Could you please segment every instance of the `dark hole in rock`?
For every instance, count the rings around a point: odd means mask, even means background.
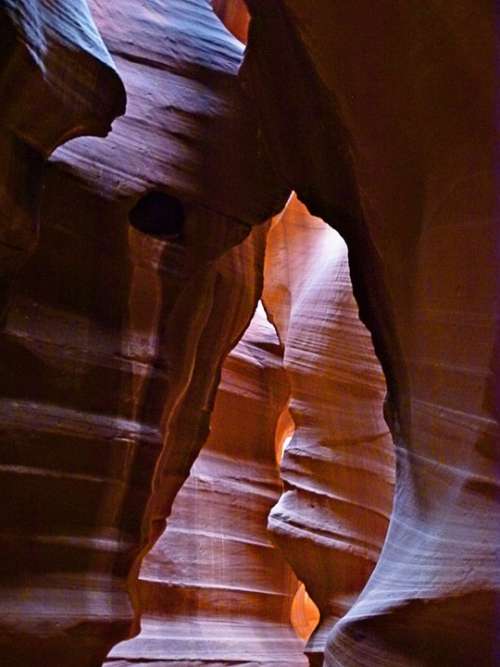
[[[129,214],[129,220],[131,225],[136,229],[146,234],[163,239],[170,239],[178,237],[182,233],[185,217],[184,208],[181,202],[176,198],[163,192],[155,191],[144,195],[131,210]]]

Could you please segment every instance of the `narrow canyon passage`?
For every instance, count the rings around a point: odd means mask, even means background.
[[[376,563],[386,533],[392,503],[394,463],[392,442],[382,415],[386,385],[367,332],[358,317],[349,277],[346,246],[338,234],[310,214],[294,195],[283,212],[273,220],[267,239],[263,301],[258,306],[249,328],[225,361],[211,421],[211,431],[185,483],[176,496],[165,531],[143,562],[140,574],[141,633],[135,638],[116,646],[108,657],[110,667],[138,664],[227,665],[242,663],[256,665],[321,665],[328,633],[356,600]],[[306,648],[291,628],[310,634],[319,620],[320,624]],[[184,439],[175,444],[189,450],[194,446]],[[307,585],[301,591],[293,572]]]
[[[495,100],[495,3],[303,0],[0,0],[0,597],[0,667],[306,667],[495,667],[499,664],[500,518],[498,464],[500,351]]]
[[[211,425],[211,432],[184,485],[176,497],[166,529],[144,561],[140,572],[141,632],[136,638],[115,647],[109,657],[109,667],[137,664],[154,666],[158,662],[175,665],[229,665],[236,664],[275,665],[279,667],[306,665],[302,643],[294,633],[290,621],[290,613],[297,582],[279,550],[273,547],[266,530],[267,517],[281,490],[275,453],[275,433],[276,421],[288,398],[288,387],[282,365],[282,349],[260,303],[249,327],[224,364]]]

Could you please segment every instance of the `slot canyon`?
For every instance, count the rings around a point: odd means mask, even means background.
[[[495,667],[500,664],[499,357],[499,230],[496,190],[496,37],[498,10],[483,1],[199,0],[0,0],[0,667]]]

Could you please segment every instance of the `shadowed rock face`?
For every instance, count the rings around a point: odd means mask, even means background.
[[[136,580],[140,554],[160,533],[174,497],[208,433],[208,422],[223,359],[244,331],[260,297],[266,227],[259,224],[283,205],[284,193],[260,151],[255,122],[243,102],[236,77],[242,47],[223,27],[206,1],[170,2],[91,3],[92,14],[127,88],[128,108],[106,139],[76,139],[54,153],[47,167],[40,219],[41,235],[38,249],[14,283],[12,303],[1,337],[0,409],[2,428],[2,543],[0,661],[4,664],[98,667],[113,644],[129,634],[133,613],[127,590]],[[170,234],[171,207],[164,209],[167,241],[140,232],[152,210],[139,207],[154,191],[179,201],[183,214],[174,234]],[[173,419],[192,449],[169,449],[169,435]],[[133,210],[137,228],[128,225]]]
[[[282,0],[272,4],[248,0],[253,17],[243,75],[247,91],[252,90],[277,169],[312,211],[340,230],[348,244],[354,292],[384,368],[390,393],[386,411],[398,452],[395,501],[389,531],[380,560],[361,597],[329,637],[325,664],[329,666],[390,665],[495,664],[493,602],[498,590],[498,488],[493,451],[498,440],[498,415],[495,411],[494,374],[498,369],[495,321],[496,293],[492,158],[492,19],[485,4],[432,2],[423,9],[421,3],[374,5]]]
[[[86,3],[2,0],[0,8],[0,318],[5,326],[0,342],[1,500],[3,509],[0,533],[2,560],[0,571],[2,619],[0,623],[0,662],[7,665],[68,664],[68,652],[77,646],[83,655],[80,662],[73,657],[71,664],[97,664],[109,642],[111,622],[120,623],[121,619],[113,617],[108,590],[90,565],[94,554],[113,549],[107,535],[84,536],[70,526],[72,519],[77,525],[84,515],[92,522],[103,499],[101,474],[106,465],[104,460],[91,476],[85,458],[73,457],[73,429],[77,429],[91,456],[95,446],[97,419],[93,414],[87,420],[76,404],[53,406],[46,388],[54,380],[63,394],[78,372],[64,352],[72,342],[68,324],[57,318],[57,310],[43,307],[30,292],[28,310],[14,307],[11,320],[6,320],[11,285],[37,244],[45,160],[57,146],[77,135],[106,135],[114,118],[125,111],[125,91],[110,57],[92,20]],[[65,594],[78,585],[75,569],[88,569],[86,609]],[[64,275],[64,264],[45,260],[45,270],[35,276],[35,293],[54,286],[46,273],[54,269]],[[61,357],[53,356],[47,333],[58,336]],[[91,495],[86,507],[79,506],[75,499],[85,488]],[[111,436],[112,418],[102,417],[102,436]],[[126,440],[130,425],[124,421],[115,429]]]
[[[166,530],[144,560],[140,575],[140,594],[142,615],[140,635],[115,647],[108,658],[110,667],[138,664],[154,666],[159,661],[165,665],[221,665],[244,664],[290,667],[306,664],[302,643],[293,632],[290,622],[290,608],[297,583],[279,550],[273,547],[266,530],[267,515],[281,492],[274,448],[276,421],[288,397],[288,387],[281,363],[282,350],[273,328],[260,305],[244,336],[225,361],[211,425],[211,433],[186,482],[176,497]],[[198,444],[189,441],[184,433],[174,429],[171,434],[172,446],[186,450]]]
[[[68,3],[58,0],[50,2],[43,0],[1,0],[0,7],[0,317],[5,314],[9,283],[35,247],[38,235],[38,220],[44,161],[56,147],[69,139],[81,135],[106,135],[114,118],[125,111],[125,92],[112,61],[91,17],[85,0]]]
[[[384,540],[392,505],[394,467],[393,446],[382,412],[385,382],[367,330],[359,320],[350,282],[346,246],[338,234],[319,219],[314,219],[294,197],[270,233],[267,244],[264,301],[284,345],[284,366],[290,385],[289,409],[296,430],[285,448],[280,469],[286,490],[269,516],[269,527],[273,536],[321,612],[320,624],[307,644],[306,651],[312,663],[321,665],[328,633],[353,604],[375,566]]]
[[[199,622],[237,616],[236,647],[207,641],[215,664],[253,664],[247,613],[259,628],[258,650],[276,664],[294,664],[296,646],[283,619],[290,603],[286,571],[276,550],[267,550],[259,536],[254,560],[246,558],[258,524],[277,497],[276,470],[260,450],[231,454],[249,473],[245,509],[256,512],[240,529],[245,559],[259,565],[241,575],[242,598],[184,589],[181,531],[195,520],[181,509],[162,534],[175,497],[206,439],[222,363],[244,331],[261,296],[267,226],[260,224],[281,209],[292,188],[310,210],[341,232],[349,249],[351,282],[362,320],[368,327],[388,382],[385,412],[396,447],[397,477],[391,524],[379,561],[360,597],[330,632],[325,652],[325,667],[493,667],[499,655],[494,641],[498,589],[498,394],[494,395],[499,353],[493,203],[493,18],[483,2],[344,3],[331,0],[246,0],[253,16],[248,47],[239,78],[243,47],[222,25],[211,7],[242,39],[246,17],[227,3],[209,0],[0,0],[0,664],[32,667],[99,667],[114,644],[128,635],[142,603],[148,611],[144,631],[152,643],[159,626],[182,638],[192,603],[201,613],[186,644],[191,655],[172,659],[177,666],[203,664]],[[324,293],[323,280],[333,270],[340,287],[347,287],[345,258],[324,255],[316,228],[305,226],[294,238],[304,251],[272,264],[296,267],[297,274],[279,278],[274,317],[284,343],[297,431],[282,461],[286,492],[272,513],[270,527],[323,612],[323,622],[307,648],[312,660],[318,662],[326,631],[352,604],[378,556],[390,502],[390,465],[383,463],[388,435],[380,419],[381,377],[365,356],[367,337],[351,331],[355,308],[349,289],[345,301]],[[234,470],[225,449],[234,444],[217,418],[208,450],[186,488],[184,509],[197,496],[201,520],[208,505],[205,476],[233,488]],[[331,356],[333,341],[370,376],[370,419],[351,419],[355,395],[339,391],[339,380],[355,371],[350,363],[336,367]],[[226,586],[227,578],[204,555],[188,563],[186,581],[195,581],[198,566]],[[182,611],[172,620],[154,592],[168,590]],[[146,566],[141,593],[135,587],[142,556],[161,537]],[[266,596],[275,585],[276,607],[255,595],[250,582],[261,581]],[[325,396],[319,402],[312,379],[325,369]],[[308,291],[329,317],[306,305]],[[358,458],[355,443],[375,437]],[[228,522],[227,495],[216,512]],[[223,563],[236,563],[225,539]],[[351,486],[362,469],[367,484]],[[255,482],[256,469],[263,475],[265,491]]]
[[[0,0],[0,29],[2,37],[0,88],[3,103],[0,113],[0,123],[46,156],[62,143],[73,137],[84,134],[106,135],[110,131],[112,120],[125,111],[125,91],[114,64],[93,20],[86,0],[73,0],[69,3],[58,0]]]

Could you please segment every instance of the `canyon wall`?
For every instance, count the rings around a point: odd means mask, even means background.
[[[140,576],[142,628],[139,636],[114,648],[108,659],[110,667],[137,664],[231,664],[240,660],[256,664],[305,664],[301,644],[291,630],[291,592],[283,558],[287,559],[320,609],[321,623],[305,649],[311,664],[322,664],[327,633],[348,610],[364,586],[378,558],[387,527],[393,496],[393,447],[382,413],[385,384],[367,332],[359,320],[349,278],[346,247],[338,234],[307,211],[294,196],[282,214],[275,219],[267,240],[264,302],[282,343],[260,307],[250,326],[224,365],[209,437],[175,503],[165,531],[144,561]],[[195,432],[174,426],[170,433],[167,451],[198,452]],[[276,458],[281,458],[280,446],[286,438],[288,413],[294,428],[293,438],[285,446],[280,470],[286,489],[269,516],[269,528],[283,555],[271,548],[265,529],[268,514],[280,495]],[[202,408],[197,399],[197,391],[188,388],[189,424]],[[160,487],[177,490],[171,461]]]
[[[39,225],[38,219],[44,160],[60,145],[69,139],[82,135],[106,135],[114,118],[125,111],[125,91],[109,54],[95,26],[85,0],[78,0],[70,6],[61,1],[34,0],[18,3],[13,0],[1,0],[0,5],[0,247],[0,319],[5,312],[9,293],[9,285],[36,245]]]
[[[224,364],[211,425],[211,433],[192,469],[190,476],[176,497],[166,530],[144,560],[140,575],[140,591],[142,618],[140,635],[115,647],[108,658],[110,667],[162,665],[271,665],[289,667],[307,664],[303,652],[303,644],[294,633],[290,621],[291,604],[298,585],[279,550],[273,547],[266,529],[267,517],[281,490],[275,454],[275,436],[276,422],[288,399],[288,386],[282,365],[282,350],[273,328],[260,305],[249,327]],[[188,450],[194,445],[172,430],[173,448]]]
[[[237,39],[243,43],[247,42],[250,17],[244,0],[212,0],[212,5],[215,12],[226,27]]]
[[[322,622],[305,650],[317,665],[326,641],[325,666],[492,667],[500,659],[495,637],[498,596],[498,297],[493,165],[493,6],[473,2],[344,3],[327,0],[245,0],[252,16],[247,50],[222,24],[243,40],[249,27],[242,6],[221,0],[125,1],[0,0],[0,497],[2,501],[0,585],[0,661],[10,666],[100,667],[112,646],[139,631],[139,616],[144,609],[143,634],[113,650],[109,663],[150,662],[304,664],[287,621],[296,582],[263,531],[265,515],[280,493],[269,439],[289,388],[295,435],[285,448],[282,466],[284,493],[269,517],[274,538],[320,608]],[[347,243],[354,302],[348,284],[345,250],[338,238],[293,203],[269,235],[266,304],[283,344],[284,360],[268,324],[256,323],[227,363],[212,434],[165,530],[172,504],[205,442],[223,361],[245,331],[261,295],[269,218],[282,209],[292,188],[312,213],[336,229]],[[385,388],[367,334],[357,322],[356,303],[384,371],[387,388],[384,412],[395,446],[397,472],[393,510],[381,557],[370,576],[384,535],[391,502],[391,447],[379,409]],[[231,385],[239,379],[259,395],[259,420],[244,428],[253,398]],[[141,583],[137,583],[142,558],[150,548]],[[246,520],[233,522],[235,508]]]
[[[285,491],[269,516],[269,527],[275,539],[321,612],[320,623],[305,648],[312,664],[321,666],[328,633],[353,604],[376,564],[385,536],[392,507],[394,468],[393,445],[382,413],[386,388],[380,365],[374,354],[369,333],[359,320],[357,306],[352,294],[345,244],[339,235],[322,221],[311,216],[295,196],[269,234],[266,255],[264,302],[284,345],[284,366],[290,386],[289,412],[294,428],[292,439],[286,444],[281,465]]]
[[[93,16],[127,89],[127,112],[106,139],[77,138],[56,151],[45,166],[38,249],[12,284],[12,301],[1,335],[2,530],[0,653],[4,664],[98,667],[114,643],[130,635],[132,619],[139,613],[135,584],[141,555],[160,533],[171,502],[204,441],[222,361],[247,326],[261,292],[266,226],[256,226],[282,207],[286,194],[260,150],[256,123],[241,94],[236,75],[243,47],[226,31],[205,0],[172,3],[131,1],[118,6],[96,0],[90,4]],[[89,87],[97,76],[109,96],[120,83],[115,74],[85,70],[82,56],[78,73]],[[168,436],[172,422],[192,448],[170,450]],[[78,34],[74,27],[76,5],[66,6],[73,37],[86,46],[90,38]],[[32,205],[21,178],[19,208]],[[50,14],[59,3],[32,3]],[[70,71],[62,89],[71,100]],[[96,116],[111,114],[103,99]],[[65,113],[62,104],[50,100],[50,108]],[[184,398],[196,394],[195,412]],[[50,37],[66,34],[59,28],[49,30]],[[21,220],[32,225],[33,216]]]
[[[385,411],[396,446],[397,476],[393,513],[382,555],[362,595],[329,636],[325,662],[328,667],[359,665],[492,665],[496,663],[495,608],[498,590],[498,484],[496,478],[498,423],[495,390],[498,359],[493,158],[493,17],[486,5],[469,2],[451,5],[443,2],[396,4],[309,2],[305,0],[247,1],[253,17],[242,77],[246,91],[253,95],[276,169],[311,210],[338,230],[347,241],[354,293],[384,369],[389,393]]]

